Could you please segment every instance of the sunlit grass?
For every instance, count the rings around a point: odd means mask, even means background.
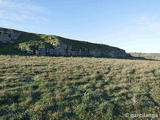
[[[0,119],[26,119],[24,120],[31,119],[35,120],[42,119],[59,119],[57,120],[66,119],[70,120],[80,119],[93,120],[126,119],[124,113],[147,113],[160,114],[159,110],[160,102],[160,62],[158,61],[111,59],[102,58],[60,57],[48,57],[26,56],[0,56]]]

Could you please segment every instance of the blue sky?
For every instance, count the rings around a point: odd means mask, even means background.
[[[160,40],[160,0],[0,0],[0,26],[3,27],[12,28],[26,31],[31,32],[39,33],[52,34],[74,39],[92,42],[97,43],[101,43],[110,45],[118,47],[124,49],[128,52],[141,52],[156,53],[160,53],[160,46],[159,48]]]

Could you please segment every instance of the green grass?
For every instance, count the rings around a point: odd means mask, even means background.
[[[16,40],[15,41],[14,46],[17,48],[21,48],[26,49],[30,47],[32,50],[40,48],[53,48],[54,46],[53,47],[51,43],[55,43],[59,44],[59,43],[55,36],[53,35],[47,35],[41,34],[29,33],[23,32],[25,33],[22,33],[20,37]]]
[[[0,58],[0,119],[30,120],[107,120],[132,119],[125,117],[125,113],[135,114],[146,113],[160,114],[160,65],[160,61],[131,60],[110,59],[104,58],[58,57],[47,57],[25,56],[5,56],[1,55]]]
[[[97,49],[102,50],[106,50],[110,51],[115,50],[121,50],[119,48],[108,46],[109,45],[99,44],[91,43],[84,41],[73,40],[57,36],[56,35],[58,41],[59,39],[59,42],[62,42],[68,45],[72,46],[72,49],[75,50],[79,51],[80,49],[83,50],[90,49],[88,50],[93,50]]]

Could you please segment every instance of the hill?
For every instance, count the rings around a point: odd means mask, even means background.
[[[160,61],[138,60],[117,59],[105,58],[97,58],[75,57],[65,57],[31,56],[8,56],[1,55],[0,58],[0,119],[5,120],[11,119],[18,120],[31,120],[29,119],[38,120],[123,120],[142,119],[142,114],[145,114],[149,117],[143,119],[159,119],[157,118],[160,113],[160,93],[157,91],[160,91]]]
[[[49,56],[82,56],[101,57],[107,57],[126,58],[130,56],[130,55],[125,52],[124,50],[106,45],[102,44],[96,44],[83,41],[81,41],[73,40],[54,35],[49,35],[41,34],[31,33],[20,31],[14,30],[12,29],[0,28],[0,53],[3,54],[22,54],[20,55],[28,54],[32,55]]]

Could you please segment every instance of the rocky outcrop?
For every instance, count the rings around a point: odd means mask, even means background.
[[[49,55],[64,56],[85,56],[100,57],[124,57],[122,58],[129,56],[124,50],[116,50],[110,51],[104,50],[106,51],[98,50],[99,49],[91,50],[87,49],[85,50],[81,50],[81,49],[76,51],[72,49],[72,46],[67,46],[66,44],[62,43],[57,47],[55,48],[39,48],[35,50],[31,50],[30,48],[27,49],[31,52],[30,53],[43,56]]]
[[[14,40],[18,39],[18,38],[21,34],[21,32],[19,31],[14,30],[10,29],[0,28],[0,41],[4,43],[8,42],[12,42],[13,44]]]
[[[48,56],[46,55],[53,56],[81,56],[100,57],[110,57],[115,58],[120,57],[122,58],[129,57],[129,56],[124,50],[117,48],[105,45],[102,45],[85,42],[77,41],[72,40],[58,37],[57,38],[55,36],[51,36],[43,35],[46,36],[42,38],[39,34],[28,33],[19,31],[10,29],[0,28],[0,41],[4,43],[8,43],[8,42],[12,43],[20,37],[21,40],[16,42],[16,46],[19,46],[19,50],[25,53],[37,55],[42,56]],[[25,37],[28,35],[30,37]],[[25,33],[24,37],[23,35]],[[58,41],[58,43],[57,45],[57,41]],[[43,48],[42,46],[43,44]]]

